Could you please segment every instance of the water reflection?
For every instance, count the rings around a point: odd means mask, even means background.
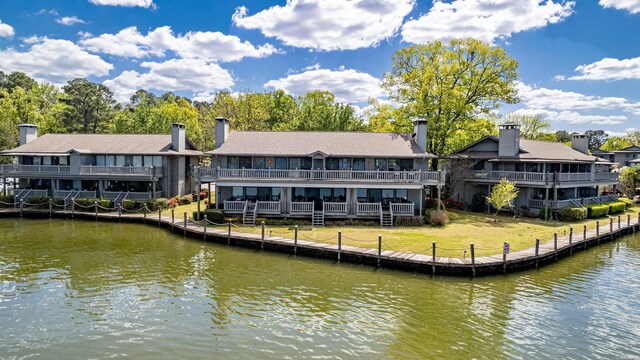
[[[346,358],[357,356],[411,358],[487,358],[576,357],[609,358],[613,356],[640,355],[640,301],[634,296],[640,289],[636,274],[640,259],[640,239],[632,236],[616,244],[607,244],[545,268],[514,275],[475,279],[447,278],[418,275],[233,248],[185,240],[161,230],[138,225],[54,220],[0,220],[0,324],[0,355],[21,356],[104,358],[111,356],[197,358],[224,355],[237,357]]]

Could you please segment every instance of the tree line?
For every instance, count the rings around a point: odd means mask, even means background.
[[[552,132],[550,123],[541,117],[515,114],[499,116],[496,111],[503,103],[518,103],[516,86],[518,63],[503,48],[472,39],[464,39],[443,43],[439,41],[410,46],[394,53],[391,71],[386,73],[381,86],[390,93],[389,102],[373,99],[360,115],[352,105],[339,102],[330,91],[313,91],[297,97],[287,95],[284,91],[231,93],[220,91],[209,101],[193,101],[170,92],[159,96],[142,89],[137,91],[126,104],[118,103],[109,87],[80,78],[73,79],[59,89],[50,84],[37,82],[21,72],[6,74],[0,70],[0,149],[12,148],[18,144],[17,123],[37,124],[41,133],[168,133],[172,122],[186,123],[187,135],[199,149],[206,151],[214,147],[214,118],[220,116],[229,118],[232,130],[257,130],[413,132],[412,119],[423,118],[428,120],[428,151],[438,156],[444,156],[488,135],[498,135],[497,124],[511,121],[521,125],[523,138],[544,141],[571,142],[570,134],[564,131]],[[592,130],[590,148],[606,147],[611,141],[603,130]],[[439,166],[435,160],[432,167]]]

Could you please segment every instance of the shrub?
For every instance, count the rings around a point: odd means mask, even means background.
[[[114,205],[113,200],[103,199],[81,198],[77,198],[74,200],[77,205],[75,209],[77,211],[94,211],[94,206],[96,202],[101,208],[98,209],[99,212],[104,212],[113,211]]]
[[[471,210],[475,212],[483,212],[486,207],[486,198],[484,194],[480,192],[478,192],[473,195],[471,203]]]
[[[584,220],[587,216],[587,209],[583,207],[567,207],[559,209],[558,216],[559,220],[564,221],[573,221]]]
[[[412,216],[400,216],[396,218],[395,223],[396,226],[421,226],[423,221],[424,220],[420,217]]]
[[[609,207],[608,205],[600,204],[590,204],[586,206],[587,208],[587,217],[591,219],[596,218],[607,216],[609,213]]]
[[[13,207],[14,200],[14,196],[13,195],[9,195],[5,196],[6,195],[0,195],[0,207]]]
[[[425,207],[429,209],[437,209],[439,203],[440,207],[440,208],[444,208],[444,203],[440,200],[433,198],[434,199],[430,199],[426,202]]]
[[[156,212],[159,210],[163,210],[168,208],[169,204],[169,200],[164,198],[160,198],[156,199],[151,199],[146,201],[147,208],[151,211]]]
[[[631,199],[625,198],[621,198],[620,197],[619,202],[623,202],[627,205],[626,206],[627,209],[631,207],[635,206],[635,202]]]
[[[43,196],[35,196],[27,198],[24,201],[29,204],[36,205],[41,205],[48,204],[49,200],[49,197]]]
[[[539,211],[539,218],[545,220],[547,220],[551,219],[553,216],[553,212],[551,208],[547,207],[542,207]],[[547,218],[545,219],[545,216],[547,216]]]
[[[172,209],[178,206],[179,204],[179,200],[177,198],[173,197],[173,198],[168,199],[168,202],[167,207],[171,209]]]
[[[56,197],[52,198],[52,200],[53,204],[61,206],[64,205],[64,198]]]
[[[626,210],[626,203],[617,201],[619,202],[615,202],[607,203],[609,207],[609,215],[624,213]]]
[[[129,199],[124,199],[121,203],[122,208],[125,210],[134,211],[134,210],[138,210],[142,208],[142,204],[138,201]]]
[[[188,205],[192,203],[192,195],[185,195],[178,198],[179,205]]]
[[[449,221],[449,217],[447,212],[445,211],[440,210],[438,211],[431,211],[430,213],[430,217],[429,221],[431,225],[439,226],[443,226],[447,224]]]
[[[222,210],[204,209],[206,210],[200,211],[200,217],[198,217],[198,212],[194,211],[192,215],[195,220],[198,221],[203,220],[205,215],[207,216],[207,220],[211,222],[219,224],[223,224],[225,222],[224,213]]]

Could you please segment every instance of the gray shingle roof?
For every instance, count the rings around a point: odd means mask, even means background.
[[[402,133],[343,132],[287,132],[267,131],[263,132],[253,131],[232,131],[221,147],[207,153],[215,155],[247,155],[282,156],[307,156],[315,152],[321,152],[330,156],[379,157],[407,157],[420,158],[433,156],[420,149],[410,134]]]
[[[498,151],[472,151],[473,147],[482,142],[491,141],[498,142],[498,137],[486,137],[471,145],[453,154],[456,155],[464,155],[469,157],[493,160],[504,161],[526,162],[537,161],[562,162],[601,162],[605,160],[592,155],[585,154],[561,143],[550,142],[520,139],[520,153],[512,157],[498,156]]]
[[[13,149],[2,151],[0,154],[8,155],[31,154],[66,154],[71,152],[99,154],[136,154],[175,155],[179,153],[171,149],[171,134],[45,134],[30,142]],[[196,150],[187,139],[187,150],[178,154],[183,155],[202,155],[202,152]]]

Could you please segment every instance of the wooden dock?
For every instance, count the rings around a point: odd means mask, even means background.
[[[597,228],[590,230],[585,228],[573,229],[567,234],[543,241],[537,240],[535,246],[522,250],[511,252],[507,255],[499,254],[489,256],[475,257],[471,251],[472,256],[464,258],[435,256],[435,250],[432,255],[383,250],[381,239],[377,249],[338,244],[337,245],[268,235],[263,232],[256,234],[238,231],[230,225],[223,227],[202,226],[187,219],[186,215],[173,217],[155,213],[107,213],[60,210],[0,208],[0,217],[60,218],[119,222],[141,223],[166,229],[177,235],[210,242],[334,260],[416,272],[447,275],[478,276],[508,273],[539,267],[559,260],[580,251],[640,230],[640,213],[637,219],[626,215],[601,220]]]

